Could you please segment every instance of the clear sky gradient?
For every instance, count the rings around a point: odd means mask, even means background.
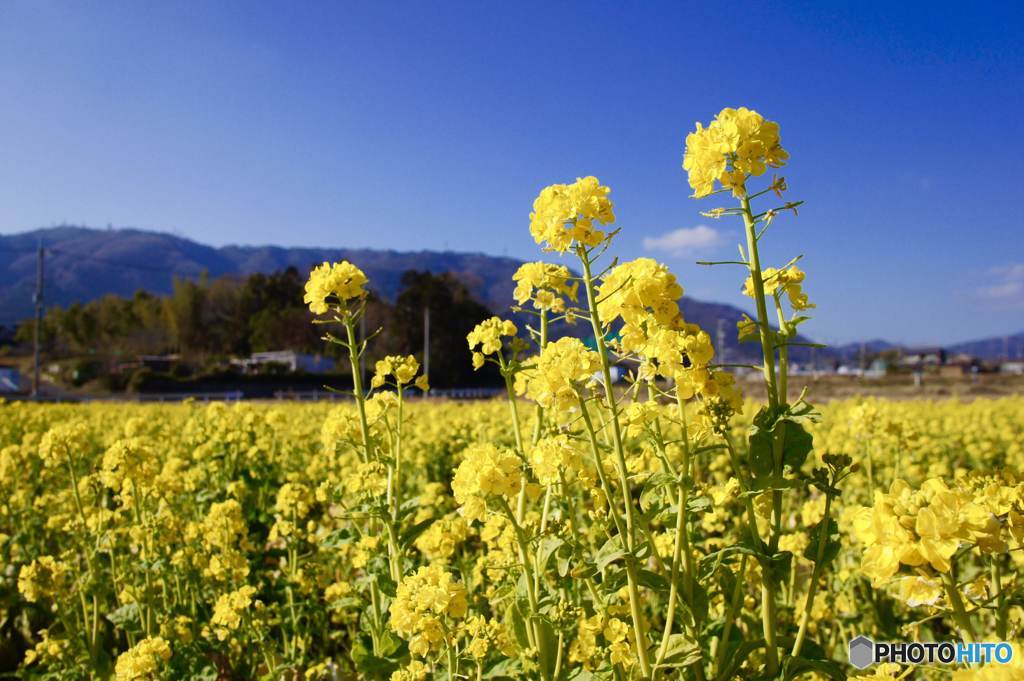
[[[127,226],[167,231],[215,245],[231,243],[468,250],[533,259],[540,255],[527,230],[531,201],[542,186],[593,173],[612,187],[621,233],[616,250],[625,259],[647,254],[668,262],[692,297],[740,304],[741,272],[729,267],[700,268],[695,259],[735,256],[740,227],[699,217],[714,201],[693,201],[680,165],[686,133],[725,106],[748,106],[781,123],[791,197],[808,201],[799,217],[774,224],[764,260],[777,265],[802,252],[808,276],[806,289],[820,307],[807,335],[832,343],[880,337],[900,342],[948,342],[1024,330],[1024,251],[1020,205],[1024,156],[1024,12],[1020,3],[798,3],[196,2],[30,2],[0,3],[0,231],[13,232],[62,223]]]

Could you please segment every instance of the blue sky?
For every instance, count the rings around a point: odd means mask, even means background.
[[[621,231],[616,252],[626,259],[646,254],[666,261],[693,297],[742,304],[736,269],[697,267],[696,258],[733,257],[740,228],[698,216],[715,203],[691,200],[681,164],[684,134],[725,106],[748,106],[781,123],[791,197],[808,201],[799,217],[774,224],[763,259],[777,265],[802,252],[808,291],[820,307],[806,333],[831,343],[878,337],[907,342],[948,342],[1024,330],[1024,265],[1019,198],[1024,152],[1022,11],[1018,3],[630,3],[28,2],[0,4],[0,230],[12,232],[61,223],[130,226],[168,231],[216,245],[232,243],[469,250],[533,259],[540,256],[527,231],[531,201],[542,186],[593,173],[612,187]]]

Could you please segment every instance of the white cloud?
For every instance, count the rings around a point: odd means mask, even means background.
[[[990,274],[995,281],[977,289],[978,296],[993,303],[1008,303],[1014,305],[1024,304],[1024,263],[1017,263],[990,269]]]
[[[703,225],[699,225],[691,228],[680,228],[659,236],[643,238],[643,246],[645,250],[665,252],[674,256],[683,256],[711,250],[722,244],[724,240],[721,233],[713,228]]]

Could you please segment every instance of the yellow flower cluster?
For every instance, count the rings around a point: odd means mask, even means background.
[[[375,374],[372,379],[371,386],[377,388],[384,386],[387,382],[388,378],[392,377],[397,386],[404,386],[415,380],[415,385],[425,392],[428,388],[427,377],[422,375],[415,378],[420,366],[418,360],[412,355],[405,356],[387,356],[375,363]]]
[[[77,419],[70,422],[58,424],[46,432],[39,443],[39,456],[45,465],[52,467],[67,465],[68,458],[74,458],[80,455],[88,446],[88,430],[85,424]]]
[[[415,547],[431,561],[445,561],[451,558],[459,545],[469,537],[470,529],[466,519],[458,515],[450,515],[436,521],[416,540]]]
[[[583,618],[579,621],[576,639],[570,647],[570,660],[579,663],[588,671],[597,669],[605,660],[628,669],[634,665],[636,660],[633,646],[631,629],[626,623],[615,617],[610,618],[602,614],[597,614],[587,618]]]
[[[650,312],[657,324],[672,327],[681,319],[677,300],[683,295],[683,289],[665,265],[649,258],[639,258],[614,267],[602,280],[598,290],[598,311],[604,323],[609,324],[620,318],[628,325],[636,325]]]
[[[155,678],[162,670],[171,657],[171,649],[169,643],[161,637],[150,637],[144,639],[118,657],[115,667],[115,676],[117,681],[144,681]]]
[[[467,336],[467,340],[472,356],[473,369],[480,369],[484,364],[486,356],[499,353],[503,345],[502,337],[514,337],[518,330],[513,322],[494,316],[478,324]]]
[[[358,267],[347,261],[336,263],[325,262],[313,269],[305,286],[304,302],[308,304],[311,311],[318,315],[327,313],[332,305],[338,305],[342,308],[347,308],[349,301],[362,300],[367,294],[365,287],[368,282],[366,275]]]
[[[565,337],[547,344],[536,360],[531,370],[517,375],[517,390],[545,408],[561,414],[577,408],[583,385],[592,380],[594,376],[601,368],[601,362],[597,353],[588,349],[578,338]]]
[[[460,505],[463,516],[468,520],[484,520],[486,512],[486,498],[491,497],[502,497],[508,499],[518,494],[523,478],[519,460],[513,453],[500,449],[489,443],[470,445],[463,454],[463,460],[456,470],[451,484],[454,498]]]
[[[545,250],[564,252],[571,248],[574,242],[590,248],[604,241],[605,233],[593,226],[595,222],[605,226],[615,222],[612,203],[608,196],[610,188],[601,185],[595,176],[580,178],[573,184],[554,184],[543,189],[534,202],[530,228],[536,243],[545,245]]]
[[[541,262],[532,262],[521,265],[512,278],[517,283],[512,296],[520,306],[531,300],[535,309],[563,313],[566,309],[566,299],[576,302],[579,283],[578,281],[569,282],[572,275],[567,266]]]
[[[275,504],[275,511],[284,518],[290,519],[294,516],[298,521],[304,518],[309,514],[311,504],[314,499],[313,495],[308,486],[301,483],[289,482],[279,488]]]
[[[213,627],[219,640],[226,640],[236,630],[240,627],[242,619],[246,612],[253,604],[253,597],[257,591],[254,587],[247,585],[220,596],[216,601],[210,622]],[[257,608],[261,604],[257,601]]]
[[[389,681],[425,681],[431,671],[431,667],[422,661],[413,659],[404,667],[392,673]]]
[[[805,273],[796,266],[792,265],[781,270],[774,268],[768,268],[762,271],[762,277],[765,295],[775,295],[784,293],[788,299],[793,310],[798,311],[814,308],[814,304],[810,303],[807,295],[803,290],[802,285],[805,279]],[[755,298],[754,285],[752,276],[748,276],[743,286],[743,294],[751,298]],[[741,335],[754,333],[753,330],[744,331],[741,326]],[[740,323],[754,324],[750,319]]]
[[[541,484],[546,485],[553,485],[558,483],[564,478],[567,483],[578,475],[583,469],[583,462],[582,455],[566,434],[561,434],[540,439],[530,452],[529,462],[534,473]]]
[[[688,172],[689,183],[697,199],[713,192],[716,181],[739,197],[746,196],[745,181],[748,176],[759,176],[765,173],[767,167],[780,168],[788,158],[788,153],[781,147],[778,124],[767,120],[755,111],[740,106],[739,110],[725,107],[705,129],[699,122],[696,131],[687,135],[683,167]]]
[[[415,573],[404,578],[399,585],[394,599],[390,607],[390,624],[393,630],[408,641],[410,653],[421,658],[443,646],[452,628],[444,624],[448,618],[459,619],[466,616],[468,606],[464,586],[455,580],[449,572],[437,563],[418,568]]]
[[[248,574],[249,568],[244,551],[249,548],[246,536],[247,530],[241,506],[236,499],[212,504],[203,522],[194,528],[193,532],[199,536],[206,551],[205,558],[207,562],[205,573],[214,580],[220,582],[234,582],[245,578]]]
[[[879,586],[897,574],[901,565],[918,568],[929,566],[938,573],[948,573],[951,568],[951,558],[962,545],[973,544],[987,551],[998,551],[1004,546],[1000,538],[1000,525],[995,515],[987,508],[962,491],[950,488],[940,479],[933,477],[916,490],[903,480],[894,480],[888,493],[877,492],[874,506],[860,508],[853,521],[854,534],[865,546],[860,570]]]
[[[703,398],[698,415],[697,431],[703,434],[715,434],[722,435],[728,432],[733,415],[742,413],[744,405],[742,391],[736,383],[735,376],[724,371],[712,371],[710,375],[710,379],[700,384],[699,391]]]
[[[155,477],[159,472],[158,461],[150,449],[149,444],[144,438],[133,437],[116,440],[104,453],[99,479],[112,490],[119,492],[126,481],[137,486],[148,487],[153,484]]]
[[[65,587],[69,570],[67,565],[51,556],[42,556],[21,569],[18,579],[18,589],[28,602],[37,602],[45,598],[60,594]]]
[[[680,394],[686,400],[701,392],[711,377],[707,368],[714,355],[714,349],[709,335],[696,325],[683,323],[677,328],[669,328],[647,320],[642,323],[623,327],[620,342],[622,351],[638,355],[643,361],[639,375],[647,377],[653,374],[675,381],[680,387]]]

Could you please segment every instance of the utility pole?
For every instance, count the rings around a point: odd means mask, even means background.
[[[424,308],[424,327],[423,366],[423,375],[429,378],[430,356],[430,310],[429,305]]]
[[[40,382],[40,347],[43,299],[44,265],[44,251],[41,238],[38,243],[37,254],[37,268],[36,287],[33,299],[35,307],[34,341],[32,397],[38,399]]]
[[[720,317],[717,321],[716,343],[719,354],[719,361],[722,365],[726,363],[725,325],[725,320]]]

